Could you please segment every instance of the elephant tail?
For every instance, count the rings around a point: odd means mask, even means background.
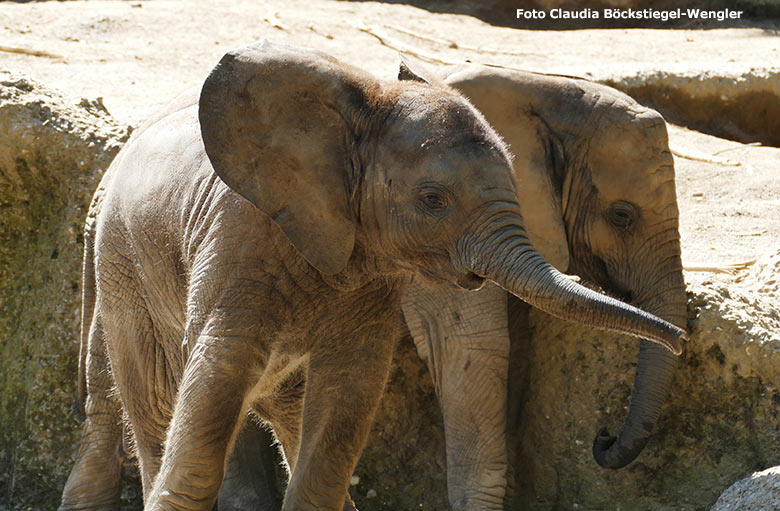
[[[78,370],[77,394],[74,405],[75,414],[83,419],[87,415],[85,410],[87,395],[87,355],[89,351],[89,337],[93,322],[96,300],[95,255],[95,235],[97,220],[102,204],[105,188],[106,177],[105,175],[92,199],[85,223],[83,236],[84,244],[82,275],[82,296],[81,325]]]

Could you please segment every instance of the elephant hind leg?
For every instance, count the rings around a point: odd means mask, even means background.
[[[105,329],[106,344],[111,362],[112,376],[117,388],[115,399],[121,403],[121,408],[128,426],[132,430],[133,450],[138,462],[145,502],[160,468],[165,438],[175,395],[175,374],[171,369],[170,358],[167,353],[159,349],[151,316],[137,287],[131,283],[124,286],[122,295],[101,294],[97,308]],[[145,367],[138,361],[153,356],[152,362]],[[130,272],[126,268],[124,275]]]
[[[304,368],[300,367],[287,376],[285,380],[271,393],[258,399],[253,405],[254,413],[272,426],[275,437],[281,445],[287,466],[289,476],[294,470],[298,455],[300,444],[301,424],[303,412],[303,403],[306,377]]]
[[[254,405],[254,412],[268,422],[273,428],[275,437],[281,446],[287,463],[288,477],[294,470],[298,456],[301,441],[300,437],[305,383],[305,370],[300,369],[289,376],[272,395],[259,399]],[[257,450],[254,456],[249,457],[245,454],[238,459],[235,451],[241,448],[241,433],[230,461],[237,459],[243,460],[243,467],[234,466],[233,470],[239,470],[243,473],[249,472],[252,464],[257,465],[264,462],[272,454],[267,450]],[[343,511],[358,511],[351,496],[347,493]],[[225,508],[234,511],[256,509],[247,505],[240,508]],[[222,499],[223,493],[221,490],[218,506],[219,511],[225,511],[222,506]],[[249,421],[247,428],[256,427]],[[280,502],[275,509],[282,507]]]
[[[99,319],[95,318],[90,329],[88,347],[86,358],[86,398],[84,404],[86,419],[82,428],[80,444],[75,464],[69,476],[64,489],[59,511],[115,511],[119,509],[119,499],[121,487],[121,470],[125,455],[123,447],[123,433],[121,409],[116,397],[113,393],[113,382],[110,375],[102,328]]]
[[[281,493],[278,488],[276,467],[279,460],[279,456],[272,433],[257,424],[252,420],[248,420],[238,435],[228,460],[217,502],[217,511],[278,511],[281,507]]]

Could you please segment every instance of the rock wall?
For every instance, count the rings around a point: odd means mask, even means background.
[[[636,347],[631,339],[604,335],[549,319],[534,310],[530,314],[533,331],[527,354],[530,375],[520,434],[520,464],[531,475],[521,487],[520,501],[529,509],[602,509],[691,510],[706,509],[731,482],[755,470],[778,464],[780,457],[780,427],[777,416],[780,399],[780,342],[777,300],[778,284],[773,276],[780,268],[780,254],[759,263],[742,282],[728,284],[717,280],[688,274],[690,340],[687,344],[668,404],[645,451],[636,461],[620,471],[602,470],[593,463],[591,452],[592,438],[598,427],[606,425],[612,432],[622,424],[634,379]]]
[[[126,136],[128,130],[116,126],[97,101],[71,105],[57,94],[26,78],[0,72],[0,468],[0,508],[25,509],[29,506],[50,508],[57,499],[73,459],[77,423],[72,410],[77,361],[79,324],[82,224],[93,188]]]

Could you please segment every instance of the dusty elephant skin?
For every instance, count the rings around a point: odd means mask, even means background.
[[[383,82],[316,52],[261,42],[226,55],[204,83],[198,106],[181,108],[147,127],[122,151],[105,176],[92,207],[86,228],[83,361],[80,367],[86,418],[82,449],[64,491],[62,509],[110,508],[114,481],[87,483],[99,463],[121,461],[121,431],[105,432],[121,409],[132,429],[148,509],[211,509],[219,490],[226,460],[250,408],[272,426],[292,471],[283,510],[352,508],[347,488],[385,384],[399,324],[400,286],[409,277],[475,289],[489,278],[542,310],[582,323],[650,338],[679,353],[684,331],[662,320],[573,283],[543,260],[532,247],[522,226],[516,184],[505,146],[466,99],[446,88],[411,82]],[[108,363],[119,400],[105,378]]]

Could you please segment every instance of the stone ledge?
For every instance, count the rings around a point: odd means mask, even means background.
[[[641,102],[658,110],[670,122],[725,138],[745,143],[759,142],[765,145],[780,146],[780,67],[739,66],[735,69],[693,70],[687,65],[671,65],[661,70],[649,70],[628,74],[608,74],[594,77],[598,81],[621,90]]]
[[[0,368],[0,502],[12,504],[9,509],[55,508],[72,462],[78,437],[76,420],[72,411],[78,350],[82,238],[83,222],[91,196],[100,176],[127,137],[127,129],[119,126],[101,109],[99,102],[86,101],[78,105],[27,77],[0,71]]]

